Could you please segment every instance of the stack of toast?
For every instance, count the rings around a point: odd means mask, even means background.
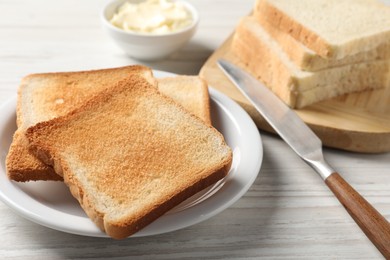
[[[194,194],[225,177],[229,170],[232,162],[232,153],[221,134],[211,126],[209,100],[207,84],[197,76],[181,76],[158,79],[154,78],[152,70],[143,66],[129,66],[118,68],[90,71],[34,74],[24,78],[18,91],[17,116],[17,129],[6,160],[7,172],[10,179],[16,181],[63,180],[86,213],[99,228],[113,238],[121,239],[131,235],[150,223],[169,210]]]
[[[286,0],[257,0],[252,15],[242,19],[237,27],[232,46],[232,51],[242,62],[248,71],[264,83],[288,105],[293,108],[301,108],[320,101],[353,92],[390,86],[390,7],[376,0],[304,0],[300,1]]]

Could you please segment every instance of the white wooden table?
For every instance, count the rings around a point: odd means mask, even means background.
[[[134,259],[255,259],[263,258],[274,259],[382,259],[381,255],[360,230],[316,174],[305,164],[277,137],[261,132],[264,150],[264,156],[262,168],[253,186],[237,203],[218,215],[202,223],[174,232],[156,236],[130,239],[119,241],[73,235],[49,229],[24,219],[0,202],[0,259],[68,259],[91,258],[106,259],[110,258],[127,259],[130,255]],[[0,8],[0,105],[15,94],[21,77],[29,73],[38,72],[102,68],[140,63],[125,56],[103,32],[99,19],[99,12],[105,0],[63,1],[37,0],[1,0]],[[230,34],[239,18],[250,12],[253,1],[227,0],[223,1],[191,0],[200,12],[201,20],[199,31],[188,45],[173,57],[159,62],[143,63],[153,68],[183,74],[197,74],[207,58]],[[373,155],[352,153],[329,149],[325,149],[325,155],[332,166],[389,220],[390,216],[390,153]]]

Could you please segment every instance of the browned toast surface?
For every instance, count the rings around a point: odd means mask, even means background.
[[[10,179],[17,181],[54,180],[63,180],[54,171],[52,167],[46,165],[29,152],[27,148],[28,142],[24,135],[25,129],[39,122],[45,121],[66,114],[82,104],[102,90],[123,79],[135,74],[142,75],[152,84],[157,86],[157,80],[153,78],[152,70],[143,66],[129,66],[123,67],[90,71],[49,73],[33,74],[24,78],[19,89],[17,119],[19,127],[12,143],[9,154],[7,158],[7,171]],[[206,122],[211,125],[208,88],[205,81],[196,76],[179,76],[173,77],[158,79],[159,88],[165,95],[169,96]]]
[[[142,75],[146,78],[153,84],[157,85],[153,76],[151,69],[143,66],[128,66],[116,68],[87,71],[31,74],[23,78],[18,91],[17,114],[17,122],[18,128],[13,139],[6,161],[7,173],[10,179],[17,181],[44,180],[62,180],[50,167],[43,163],[28,151],[28,142],[24,136],[25,130],[34,124],[64,115],[109,86],[134,74]]]
[[[132,77],[111,88],[107,89],[77,109],[65,116],[37,124],[27,130],[27,136],[30,142],[32,151],[41,159],[54,166],[88,215],[101,229],[114,238],[123,238],[132,234],[187,198],[222,178],[226,175],[231,165],[232,155],[230,148],[226,145],[221,134],[198,118],[185,111],[182,107],[170,99],[162,95],[144,79],[139,77]]]
[[[177,102],[183,106],[188,111],[193,113],[204,121],[208,124],[211,124],[210,108],[209,99],[208,86],[206,81],[197,76],[177,76],[173,77],[169,77],[158,79],[158,88],[160,92],[172,98]]]

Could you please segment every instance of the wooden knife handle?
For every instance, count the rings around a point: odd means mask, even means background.
[[[386,259],[390,259],[390,225],[388,221],[368,202],[355,190],[336,172],[325,179],[325,182],[355,221],[360,227],[366,235],[379,250]]]

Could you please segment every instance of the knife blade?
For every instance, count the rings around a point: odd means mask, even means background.
[[[258,80],[237,66],[225,60],[219,59],[218,64],[222,70],[240,91],[251,103],[255,108],[274,129],[285,142],[309,165],[317,172],[366,235],[384,256],[390,260],[390,224],[382,215],[353,188],[325,161],[322,150],[322,144],[319,138],[315,134],[301,119],[298,115],[277,97],[274,93]]]

